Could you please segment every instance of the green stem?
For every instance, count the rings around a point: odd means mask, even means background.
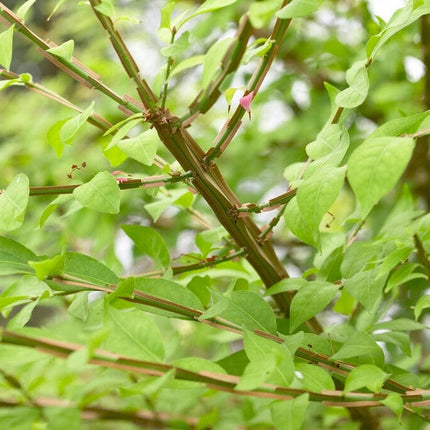
[[[178,176],[166,177],[151,177],[143,179],[136,179],[118,180],[118,187],[122,190],[141,188],[151,188],[158,187],[165,184],[180,182],[192,177],[191,171]],[[53,195],[68,194],[72,194],[75,189],[83,184],[73,184],[71,185],[50,186],[30,187],[30,196]]]
[[[241,206],[236,209],[238,213],[251,213],[249,212],[258,213],[264,211],[277,209],[281,204],[285,204],[289,202],[296,194],[297,190],[293,189],[281,195],[269,200],[268,202],[258,205],[252,203],[248,203]]]
[[[157,98],[146,81],[142,78],[138,67],[126,45],[119,33],[115,30],[113,22],[109,17],[99,12],[95,7],[103,2],[100,0],[90,0],[91,7],[102,25],[109,34],[112,45],[121,61],[124,69],[137,86],[137,91],[146,109],[153,110],[157,101]]]
[[[263,81],[267,74],[276,55],[283,40],[291,20],[285,20],[277,19],[272,33],[269,40],[274,40],[274,42],[266,54],[260,61],[248,84],[244,96],[252,92],[255,97],[259,90]],[[240,104],[236,109],[232,117],[227,121],[215,140],[216,143],[214,147],[210,148],[206,155],[205,160],[208,164],[216,158],[219,158],[233,138],[240,126],[245,110]]]
[[[167,97],[168,89],[168,82],[174,61],[173,57],[168,57],[166,66],[166,70],[161,98],[161,108],[164,109],[165,107]],[[176,34],[176,30],[174,27],[171,32],[171,37],[170,44],[172,45],[174,42]]]

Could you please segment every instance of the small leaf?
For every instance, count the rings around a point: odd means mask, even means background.
[[[295,366],[296,371],[300,372],[303,379],[299,378],[305,389],[308,390],[319,393],[325,390],[335,390],[335,386],[333,381],[329,373],[323,369],[313,364],[301,363],[297,363]]]
[[[313,233],[315,239],[319,244],[319,226],[324,215],[330,208],[337,198],[344,182],[346,166],[338,168],[324,168],[320,169],[309,178],[304,179],[298,187],[297,194],[297,203],[305,223]]]
[[[25,20],[25,16],[31,7],[36,1],[37,0],[28,0],[19,7],[16,14],[24,23]]]
[[[109,172],[103,171],[105,172],[100,172],[88,182],[76,188],[73,192],[74,197],[85,207],[101,212],[115,214],[119,212],[120,204],[120,191],[116,180]]]
[[[47,52],[58,58],[61,58],[69,62],[73,61],[72,60],[74,47],[74,42],[73,40],[69,40],[58,46],[48,49]]]
[[[14,177],[14,178],[8,187],[2,191],[0,189],[0,232],[12,231],[20,227],[23,223],[29,197],[29,182],[28,177],[22,173]]]
[[[275,401],[271,406],[271,413],[275,428],[278,429],[299,430],[303,428],[303,424],[309,404],[309,394],[305,393],[291,400],[285,401]]]
[[[430,295],[425,295],[421,297],[420,297],[415,306],[414,307],[414,315],[416,320],[420,317],[424,309],[430,308]]]
[[[123,225],[122,228],[124,231],[133,241],[138,250],[151,257],[154,261],[157,269],[169,266],[170,260],[169,250],[162,237],[155,229],[149,227],[137,225]]]
[[[64,255],[58,255],[50,259],[48,259],[37,261],[29,261],[30,266],[35,270],[37,278],[40,280],[46,279],[49,275],[57,275],[63,273],[64,263]]]
[[[385,380],[390,376],[383,371],[383,370],[376,366],[368,364],[364,364],[357,367],[352,370],[347,377],[345,383],[344,393],[350,392],[364,387],[368,388],[371,392],[380,392],[383,384]]]
[[[110,18],[114,18],[115,12],[114,7],[110,0],[102,0],[102,2],[94,7],[97,11],[106,16]]]
[[[250,21],[254,28],[261,28],[268,24],[270,20],[274,18],[274,13],[278,10],[282,3],[282,0],[265,0],[258,2],[254,2],[251,4],[248,12]]]
[[[284,215],[285,223],[294,235],[302,241],[308,244],[313,246],[317,246],[317,239],[314,234],[314,232],[310,226],[306,221],[303,216],[299,208],[297,201],[297,197],[293,197],[288,203]]]
[[[200,65],[204,63],[205,55],[195,55],[180,62],[175,66],[169,76],[169,78],[173,77],[182,72],[189,69],[190,68]]]
[[[383,322],[373,325],[372,330],[385,330],[404,331],[408,331],[421,330],[429,327],[424,324],[419,323],[411,319],[403,318],[396,318],[398,319]]]
[[[290,2],[280,10],[276,14],[277,17],[281,19],[288,19],[292,18],[305,17],[317,11],[319,7],[319,0],[293,0]]]
[[[383,404],[393,411],[396,415],[400,424],[402,414],[404,409],[404,404],[401,396],[397,393],[389,393],[385,399],[381,400],[382,405]]]
[[[275,295],[281,293],[288,291],[296,291],[309,283],[304,278],[285,278],[280,281],[271,287],[265,292],[265,296]]]
[[[346,72],[346,80],[349,86],[349,87],[342,91],[337,95],[335,100],[337,105],[344,108],[354,108],[363,103],[367,96],[369,88],[369,82],[366,64],[364,61],[360,61],[353,64],[350,69]]]
[[[155,158],[159,140],[158,135],[155,129],[149,129],[136,137],[122,140],[118,142],[118,147],[127,155],[143,164],[148,166],[152,165]]]
[[[9,71],[12,59],[13,43],[13,38],[14,24],[6,30],[0,34],[0,64]]]
[[[352,359],[359,364],[372,364],[379,367],[383,366],[385,359],[384,354],[381,348],[369,334],[364,332],[357,332],[347,340],[337,353],[332,356],[330,360],[341,360]]]
[[[353,152],[349,159],[347,173],[348,179],[355,194],[361,206],[361,215],[364,220],[373,207],[380,199],[392,189],[402,174],[410,159],[415,144],[413,138],[391,137],[368,138]]]
[[[298,291],[293,298],[291,304],[291,310],[290,333],[293,333],[294,331],[299,325],[308,320],[326,307],[335,296],[340,286],[334,284],[320,281],[312,281],[314,282],[309,282],[301,288]]]
[[[198,15],[214,11],[228,6],[232,4],[237,2],[239,0],[206,0],[197,10],[180,21],[177,26],[176,26],[178,30],[187,22],[191,19]]]
[[[80,129],[86,122],[91,115],[92,115],[95,102],[93,101],[88,108],[81,113],[72,118],[67,120],[62,126],[59,132],[60,142],[63,144],[71,144],[73,139]]]
[[[190,45],[189,37],[191,32],[185,31],[179,38],[174,41],[174,43],[168,46],[161,49],[160,52],[163,56],[168,57],[176,58],[186,51],[187,51]]]

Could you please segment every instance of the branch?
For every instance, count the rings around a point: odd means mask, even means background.
[[[169,177],[161,176],[154,176],[143,179],[123,179],[117,178],[118,187],[122,190],[141,188],[150,188],[159,187],[169,183],[175,183],[187,180],[192,177],[191,171],[183,174]],[[83,184],[73,184],[71,185],[48,186],[30,187],[30,196],[51,195],[68,194],[72,194],[75,189]]]
[[[97,6],[101,4],[102,0],[90,0],[91,7],[101,24],[108,33],[113,47],[122,63],[124,69],[137,86],[137,91],[146,109],[153,110],[157,101],[157,98],[145,80],[142,78],[138,67],[120,34],[115,30],[113,22],[110,17],[107,16],[97,10]]]
[[[97,348],[88,362],[92,364],[124,371],[153,376],[161,376],[170,371],[174,371],[174,379],[197,382],[203,384],[208,388],[233,394],[273,399],[289,400],[308,392],[310,401],[320,402],[325,405],[354,408],[385,406],[382,402],[389,395],[384,393],[375,393],[345,392],[334,390],[329,390],[319,393],[301,389],[296,389],[265,383],[253,390],[241,391],[234,389],[240,381],[240,377],[228,374],[219,374],[212,372],[195,372],[179,367],[157,362],[144,361]],[[1,333],[3,343],[38,349],[44,353],[63,358],[67,358],[71,354],[83,348],[83,345],[43,338],[33,338],[3,329]],[[422,407],[430,405],[430,390],[415,390],[401,394],[402,400],[410,407]]]

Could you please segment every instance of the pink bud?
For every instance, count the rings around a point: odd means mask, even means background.
[[[244,96],[240,99],[240,105],[248,112],[249,116],[250,120],[251,118],[251,113],[250,106],[254,96],[254,92],[252,90],[251,92]]]

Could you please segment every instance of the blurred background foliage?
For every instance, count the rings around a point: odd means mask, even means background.
[[[288,184],[283,175],[286,167],[306,160],[305,146],[314,139],[330,116],[330,102],[325,83],[342,90],[346,87],[345,72],[354,61],[364,58],[366,40],[380,30],[379,19],[373,14],[370,1],[352,0],[340,2],[326,0],[318,12],[305,20],[294,20],[267,78],[252,105],[252,119],[244,118],[244,124],[226,152],[217,163],[229,184],[242,202],[262,202],[285,191]],[[193,210],[199,211],[212,226],[218,225],[210,210],[197,195],[194,199],[191,211],[179,205],[167,209],[156,222],[143,207],[172,191],[130,190],[121,193],[121,213],[116,216],[97,213],[78,206],[71,201],[60,204],[45,222],[41,224],[41,216],[54,197],[32,197],[23,227],[8,235],[40,254],[55,255],[65,248],[88,254],[103,261],[117,273],[138,273],[152,269],[144,259],[132,257],[132,246],[120,229],[121,224],[131,223],[157,226],[175,258],[193,262],[192,258],[183,255],[197,252],[194,236],[203,229],[193,218]],[[0,187],[5,187],[18,172],[25,172],[32,186],[60,185],[88,180],[101,170],[120,170],[133,176],[160,174],[160,168],[143,166],[116,150],[103,151],[111,139],[87,123],[59,159],[47,136],[54,123],[75,115],[73,111],[22,87],[11,87],[0,93]],[[367,100],[347,118],[352,143],[350,152],[378,125],[392,119],[425,111],[430,108],[428,68],[430,64],[429,43],[424,42],[430,33],[430,19],[424,17],[395,36],[383,49],[369,71],[371,87]],[[71,39],[75,41],[75,56],[102,77],[102,81],[119,93],[135,96],[133,85],[125,74],[104,33],[87,5],[74,1],[65,1],[51,19],[47,20],[57,1],[37,1],[29,12],[27,23],[38,34],[59,44]],[[118,24],[145,77],[152,85],[167,60],[158,53],[164,45],[157,37],[160,8],[166,3],[159,0],[117,0],[116,14],[125,18]],[[101,95],[78,84],[41,57],[27,41],[16,33],[11,70],[17,73],[31,72],[33,79],[85,109],[95,99],[95,110],[114,124],[125,118],[114,103]],[[163,331],[169,358],[193,354],[219,359],[230,350],[231,335],[184,322],[173,327],[172,322],[159,318],[156,323],[169,326]],[[195,18],[189,25],[192,29],[190,49],[183,53],[183,58],[205,53],[218,39],[234,35],[238,21],[251,2],[243,0],[231,7]],[[321,256],[295,238],[282,223],[277,227],[274,240],[279,254],[293,275],[298,275],[311,268]],[[427,209],[430,203],[430,180],[428,170],[428,139],[422,138],[403,180],[416,194],[419,207]],[[201,65],[181,73],[171,80],[168,107],[176,115],[184,114],[200,89]],[[194,122],[191,132],[201,146],[208,149],[229,114],[227,101],[221,97],[214,108]],[[246,289],[258,289],[261,285],[245,262],[223,264],[219,276],[208,277],[202,272],[199,282],[226,284],[246,282]],[[343,231],[345,222],[354,210],[352,193],[346,186],[334,207],[335,218],[327,231]],[[377,207],[370,224],[377,231],[390,212],[400,190],[400,186]],[[259,58],[253,57],[229,83],[230,88],[245,86]],[[252,399],[239,400],[246,405],[250,420],[257,422],[264,409],[255,406]],[[270,25],[254,30],[254,38],[269,37]],[[267,223],[274,215],[262,213],[254,216],[260,225]],[[178,11],[192,7],[196,2],[177,1]],[[160,144],[159,154],[173,164],[173,159]],[[74,164],[80,166],[85,162],[86,166],[68,178]],[[311,414],[319,415],[322,406],[313,404]],[[7,6],[16,9],[16,0],[4,1]],[[176,404],[177,413],[186,409],[187,405]],[[183,190],[184,186],[178,185],[167,188]],[[330,426],[330,413],[324,418]],[[183,283],[192,279],[184,274]],[[209,401],[220,401],[221,394]],[[240,413],[231,409],[226,415]],[[235,96],[232,108],[239,102]]]

